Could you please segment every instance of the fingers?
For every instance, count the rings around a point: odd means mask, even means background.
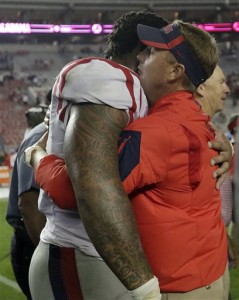
[[[225,179],[225,178],[227,175],[227,173],[222,174],[219,178],[218,176],[216,184],[216,189],[218,189],[219,190],[221,185]],[[217,176],[216,174],[215,176]]]
[[[214,123],[210,122],[208,124],[211,130],[215,133],[218,131],[219,131],[219,130]]]
[[[231,143],[227,140],[223,142],[213,141],[209,141],[208,144],[209,148],[213,149],[219,152],[221,156],[222,153],[224,159],[229,162],[230,162],[233,155],[233,149]]]
[[[36,144],[36,145],[42,147],[40,148],[46,149],[46,147],[48,136],[48,131],[46,131]]]
[[[221,188],[220,187],[220,186],[225,179],[228,173],[230,166],[231,165],[227,162],[224,162],[224,163],[220,165],[218,169],[213,172],[213,178],[217,179],[216,186],[217,189]]]
[[[47,120],[45,118],[44,121],[46,130],[50,129],[49,128],[49,124],[47,124]]]
[[[225,163],[230,167],[231,159],[230,154],[228,152],[224,151],[223,152],[219,152],[221,153],[217,156],[212,158],[211,160],[211,164],[212,166],[217,165],[219,165]]]
[[[220,165],[218,169],[214,171],[213,176],[215,178],[219,177],[220,176],[224,175],[226,176],[230,168],[230,166],[228,162],[225,162],[221,165]]]
[[[215,170],[212,177],[217,179],[216,185],[216,188],[219,189],[227,174],[230,168],[230,165],[233,152],[232,153],[232,148],[229,141],[226,139],[223,133],[221,134],[220,129],[216,138],[216,141],[210,141],[208,144],[209,148],[211,148],[218,151],[219,155],[211,159],[211,164],[212,166],[217,165],[220,167],[216,170]]]
[[[208,142],[208,147],[215,150],[220,151],[229,151],[227,150],[231,151],[231,146],[229,141],[227,140],[222,142],[217,140],[218,141],[212,141]]]
[[[210,128],[214,133],[215,137],[215,140],[219,142],[223,142],[227,141],[227,139],[223,131],[224,130],[222,130],[217,127],[216,126],[216,125],[211,122],[208,123],[208,124]]]
[[[217,128],[214,124],[210,122],[210,128],[214,130],[215,136],[215,140],[213,141],[209,141],[208,144],[209,148],[211,148],[219,152],[226,151],[230,155],[229,159],[231,158],[232,154],[232,147],[229,141],[226,137],[223,131]]]
[[[41,140],[45,141],[46,142],[48,138],[49,131],[46,131],[41,138]]]
[[[50,128],[49,127],[50,114],[50,110],[48,109],[45,116],[44,121],[46,129]]]

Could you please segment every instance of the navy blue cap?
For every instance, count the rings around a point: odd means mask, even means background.
[[[138,24],[137,29],[138,36],[141,42],[144,44],[155,48],[169,50],[173,55],[178,62],[184,65],[186,74],[193,84],[197,87],[207,79],[202,69],[200,64],[197,59],[193,54],[187,42],[181,32],[178,24],[172,23],[161,29],[156,28],[140,24]]]

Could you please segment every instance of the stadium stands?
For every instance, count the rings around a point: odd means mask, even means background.
[[[37,103],[44,101],[46,94],[53,84],[56,76],[64,65],[71,60],[88,56],[102,56],[105,46],[106,35],[78,34],[61,35],[57,34],[4,34],[0,34],[1,49],[0,56],[0,102],[1,106],[0,115],[0,156],[5,152],[9,153],[16,150],[24,135],[26,127],[25,113],[26,109]],[[122,0],[117,2],[96,0],[92,1],[77,0],[70,6],[66,0],[55,1],[51,0],[41,2],[32,0],[21,2],[9,0],[0,4],[0,19],[3,23],[8,21],[23,22],[37,22],[44,24],[48,22],[52,24],[79,24],[92,22],[107,23],[112,24],[115,19],[124,12],[133,9],[129,4],[128,0]],[[159,12],[170,20],[181,17],[186,21],[211,21],[233,22],[238,20],[239,12],[239,4],[238,0],[227,1],[223,0],[208,1],[204,0],[184,1],[178,0],[176,6],[174,1],[150,1],[150,6],[148,1],[138,0],[129,2],[135,9],[150,8]],[[225,111],[215,117],[215,121],[222,129],[226,129],[227,120],[232,112],[238,108],[239,90],[239,70],[238,66],[239,48],[239,32],[216,34],[217,39],[221,44],[221,64],[230,81],[232,94],[225,104]],[[87,19],[84,15],[87,10]]]
[[[62,51],[62,47],[53,44],[27,45],[5,44],[1,48],[5,56],[10,56],[13,66],[10,70],[7,64],[2,64],[2,70],[0,78],[0,106],[1,104],[0,117],[1,121],[0,126],[0,140],[3,144],[1,148],[8,153],[16,151],[24,135],[27,125],[25,115],[25,111],[30,107],[45,101],[45,96],[53,84],[55,78],[61,69],[63,65],[72,60],[80,57],[91,56],[98,56],[102,54],[104,45],[77,44],[69,44],[65,46],[64,51]]]

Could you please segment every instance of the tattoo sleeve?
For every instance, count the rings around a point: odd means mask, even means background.
[[[72,107],[69,122],[66,129],[65,146],[65,154],[66,164],[73,186],[76,195],[79,212],[83,222],[91,240],[99,253],[107,264],[125,286],[130,290],[137,288],[153,277],[152,273],[146,259],[141,245],[135,220],[132,210],[130,202],[122,186],[118,169],[118,153],[117,144],[119,135],[126,125],[128,120],[126,112],[103,105],[84,104]]]

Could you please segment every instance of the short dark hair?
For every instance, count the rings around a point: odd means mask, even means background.
[[[114,24],[114,28],[112,33],[108,35],[107,44],[108,46],[104,54],[105,58],[109,59],[110,58],[114,58],[118,57],[119,58],[128,53],[129,53],[141,43],[138,38],[137,31],[137,25],[140,24],[146,25],[154,27],[161,28],[169,24],[167,20],[153,12],[146,10],[142,10],[140,11],[133,11],[123,14]],[[142,43],[142,51],[145,47]]]
[[[25,113],[27,124],[29,128],[33,128],[44,121],[45,116],[48,109],[48,105],[42,104],[44,105],[39,105],[29,108]]]

